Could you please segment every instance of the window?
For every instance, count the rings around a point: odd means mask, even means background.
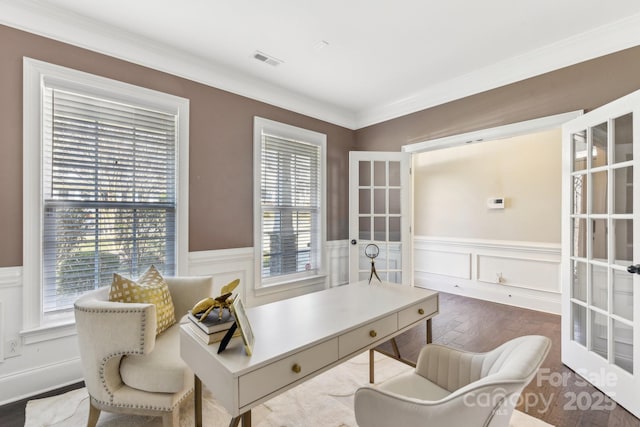
[[[254,121],[255,184],[254,199],[255,207],[256,286],[262,287],[314,279],[323,279],[325,235],[325,169],[326,135],[256,117]]]
[[[181,127],[187,128],[188,104],[186,100],[36,61],[25,59],[25,73],[34,79],[24,83],[33,91],[25,100],[25,161],[38,167],[25,168],[25,214],[31,208],[30,220],[25,219],[25,226],[38,228],[31,241],[25,241],[25,277],[31,275],[32,281],[25,282],[30,288],[38,284],[38,295],[25,303],[31,305],[37,299],[39,318],[31,319],[31,327],[41,327],[53,323],[71,320],[73,301],[84,292],[110,284],[114,273],[136,277],[153,264],[165,275],[176,275],[187,233],[178,221],[187,219],[180,191],[186,165],[177,163],[189,141]],[[27,115],[35,113],[38,119],[31,117],[27,129]]]

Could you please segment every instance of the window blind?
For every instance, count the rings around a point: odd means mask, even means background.
[[[111,283],[113,272],[136,277],[152,264],[165,274],[173,274],[175,270],[176,212],[176,115],[55,88],[46,88],[44,93],[43,184],[42,188],[44,212],[43,223],[43,307],[45,312],[69,309],[78,294]]]
[[[266,278],[305,272],[316,273],[319,268],[319,260],[320,176],[321,151],[319,145],[285,139],[263,133],[262,137],[261,164],[262,247],[262,277]]]

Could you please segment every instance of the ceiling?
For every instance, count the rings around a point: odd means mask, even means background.
[[[175,74],[355,129],[615,51],[640,44],[640,2],[632,0],[485,0],[481,2],[470,0],[270,0],[0,0],[0,22]],[[256,50],[283,61],[278,66],[272,66],[254,59]]]

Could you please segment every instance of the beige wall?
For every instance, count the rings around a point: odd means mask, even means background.
[[[183,97],[190,100],[190,183],[189,250],[196,251],[253,246],[253,175],[252,171],[253,117],[255,115],[327,134],[328,179],[327,196],[328,240],[346,239],[348,234],[348,153],[354,142],[354,131],[201,84],[49,39],[0,25],[0,147],[0,191],[3,201],[0,211],[0,267],[22,265],[22,60],[25,56]]]
[[[561,133],[558,129],[528,135],[422,153],[415,156],[415,191],[415,235],[422,236],[524,241],[535,242],[560,243],[561,197]],[[486,200],[491,197],[504,197],[506,201],[505,209],[493,210],[487,208]]]

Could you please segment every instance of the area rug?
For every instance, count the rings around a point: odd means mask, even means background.
[[[363,384],[367,383],[369,370],[368,353],[364,353],[256,407],[252,412],[252,425],[258,427],[357,427],[353,410],[353,396],[356,389]],[[86,389],[82,388],[58,396],[28,401],[26,408],[26,427],[58,426],[63,427],[85,427],[88,415],[89,401]],[[98,427],[132,427],[136,426],[161,427],[161,418],[113,414],[102,411],[98,423]],[[203,387],[203,423],[208,426],[228,426],[231,418],[223,407],[216,402],[207,388]],[[411,369],[409,366],[377,353],[375,366],[376,382],[380,382]],[[510,423],[512,427],[546,427],[550,425],[519,411],[515,411]],[[180,427],[193,426],[193,401],[189,398],[180,409]]]

